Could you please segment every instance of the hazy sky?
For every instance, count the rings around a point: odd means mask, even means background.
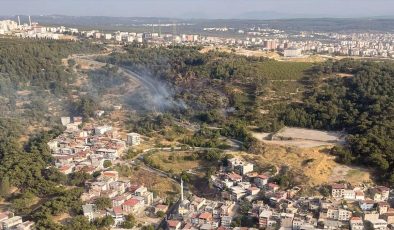
[[[361,17],[384,16],[394,16],[394,0],[0,0],[0,15],[15,15],[19,14],[44,15],[57,14],[77,16],[115,16],[138,17],[173,17],[194,18],[198,17],[203,18],[227,18],[252,17],[259,15],[264,12],[271,17],[304,17]]]

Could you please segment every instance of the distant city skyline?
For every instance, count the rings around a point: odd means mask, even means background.
[[[307,18],[329,17],[338,18],[373,17],[394,17],[394,1],[388,0],[276,0],[1,0],[0,15],[5,16],[20,15],[52,15],[56,14],[74,16],[108,16],[131,17],[162,17],[185,18],[230,19],[230,18],[251,19]]]

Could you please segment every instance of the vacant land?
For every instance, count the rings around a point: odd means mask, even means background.
[[[149,157],[152,161],[154,165],[160,166],[160,169],[164,171],[179,174],[184,171],[185,171],[198,168],[204,165],[204,162],[201,160],[195,159],[197,160],[192,160],[184,159],[190,157],[193,153],[188,151],[189,152],[161,152],[153,154]]]
[[[262,133],[253,133],[254,137],[268,144],[274,144],[284,146],[292,146],[300,148],[310,148],[322,146],[331,146],[337,144],[343,144],[345,140],[345,133],[339,132],[333,132],[316,130],[300,128],[286,127],[274,134]]]
[[[170,197],[177,195],[179,192],[179,185],[174,182],[171,180],[165,177],[160,176],[153,172],[148,171],[140,167],[136,167],[138,168],[135,168],[130,177],[132,183],[144,184],[148,189],[154,192],[159,196],[163,198]]]
[[[342,165],[335,162],[335,157],[328,154],[330,148],[324,147],[304,148],[300,148],[289,146],[283,146],[275,144],[266,144],[264,153],[258,155],[240,154],[241,156],[254,162],[257,164],[263,165],[272,164],[279,168],[283,166],[288,166],[292,169],[303,174],[308,180],[308,185],[313,186],[345,180],[353,184],[358,184],[364,181],[370,181],[370,175],[368,171],[360,168],[354,168]]]

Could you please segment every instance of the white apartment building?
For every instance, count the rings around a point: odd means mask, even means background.
[[[135,146],[140,144],[140,134],[136,133],[131,133],[127,134],[127,144],[131,146]]]

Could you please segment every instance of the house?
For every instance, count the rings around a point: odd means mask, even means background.
[[[112,160],[116,159],[118,156],[118,151],[115,149],[114,149],[101,148],[96,150],[96,154],[98,154],[104,157],[105,159]]]
[[[364,201],[359,201],[359,205],[362,211],[368,211],[373,210],[375,206],[375,202],[371,200],[362,200]]]
[[[378,202],[378,206],[377,204],[379,214],[381,215],[387,213],[390,207],[390,205],[386,202]]]
[[[74,166],[72,165],[64,165],[60,167],[59,170],[60,172],[67,175],[67,174],[71,174],[73,172]]]
[[[125,216],[124,218],[122,207],[120,206],[115,206],[111,209],[108,209],[106,214],[107,216],[111,216],[114,219],[115,223],[114,225],[117,226],[121,224],[125,221]]]
[[[359,217],[352,217],[350,220],[350,229],[353,230],[364,230],[364,225],[363,220]]]
[[[113,181],[118,181],[119,177],[119,173],[116,171],[105,171],[101,173],[102,177],[107,178],[112,178]]]
[[[254,183],[255,183],[257,187],[261,188],[265,188],[264,187],[268,182],[269,177],[267,175],[261,174],[257,176],[254,179]]]
[[[93,221],[95,217],[94,218],[94,214],[96,211],[96,205],[94,204],[84,204],[86,205],[82,205],[83,214],[89,221]]]
[[[331,187],[331,193],[333,198],[343,198],[346,187],[346,185],[344,184],[332,184]]]
[[[204,224],[211,223],[213,219],[212,215],[213,214],[208,212],[204,212],[200,214],[198,218],[199,220],[199,224]]]
[[[106,133],[107,132],[112,130],[112,127],[110,126],[97,126],[99,127],[95,127],[94,130],[95,135],[102,135]]]
[[[32,230],[35,223],[32,221],[26,221],[22,223],[17,225],[15,229],[16,230]]]
[[[131,146],[135,146],[139,145],[141,141],[140,142],[141,137],[140,139],[140,134],[136,133],[128,133],[127,136],[127,144]]]
[[[394,223],[394,213],[387,213],[382,215],[382,219],[384,219],[387,223],[388,224],[393,225]]]
[[[155,206],[155,213],[161,212],[166,213],[168,210],[168,205],[159,204]]]
[[[206,199],[204,198],[199,197],[195,196],[193,196],[192,201],[190,205],[192,210],[197,212],[198,211],[205,205],[206,205]]]
[[[377,187],[372,189],[373,199],[375,201],[386,201],[388,200],[390,191],[389,188],[383,186],[379,186]]]
[[[167,226],[168,230],[179,230],[181,227],[181,222],[177,220],[167,220]]]
[[[260,189],[256,187],[251,187],[247,189],[247,194],[250,195],[254,196],[258,194],[260,191]]]
[[[144,199],[145,204],[150,205],[153,201],[153,193],[148,191],[146,187],[142,186],[139,187],[139,188],[135,190],[134,194],[137,196],[143,197]]]
[[[355,198],[355,191],[351,189],[345,189],[343,192],[343,198],[347,200],[354,200]]]
[[[242,175],[246,174],[253,171],[253,169],[254,165],[250,163],[244,161],[238,158],[230,158],[232,159],[228,159],[228,167],[232,170],[237,171]]]
[[[0,223],[5,220],[8,219],[11,213],[7,212],[0,212]],[[0,225],[1,227],[1,223]]]
[[[332,220],[347,221],[351,219],[352,213],[350,211],[340,208],[328,208],[327,211],[327,218],[334,219]]]
[[[142,208],[144,204],[143,199],[142,201],[136,198],[132,198],[125,201],[122,206],[124,212],[127,213],[136,213]]]
[[[232,218],[233,220],[232,216],[223,215],[222,217],[221,215],[221,226],[226,227],[230,227],[232,222]]]
[[[375,211],[364,211],[363,213],[363,217],[364,221],[374,221],[379,219],[379,213]]]
[[[360,190],[356,191],[355,192],[355,200],[364,200],[365,199],[364,192]]]
[[[23,222],[22,219],[23,218],[19,216],[16,216],[9,218],[1,222],[2,228],[4,230],[10,230],[15,228],[15,227]]]
[[[235,186],[230,188],[231,192],[231,199],[236,201],[240,199],[245,196],[246,196],[247,193],[246,189],[243,188],[239,186]]]
[[[267,186],[266,186],[269,191],[273,191],[274,192],[278,190],[279,190],[280,187],[278,187],[280,186],[274,183],[268,183]]]
[[[232,172],[228,174],[227,173],[227,178],[231,181],[235,182],[236,183],[242,182],[242,176],[236,173]]]
[[[387,228],[387,223],[386,221],[382,219],[377,219],[379,220],[371,220],[370,223],[371,223],[374,230],[386,230]]]
[[[273,213],[271,212],[273,211],[268,210],[264,210],[260,212],[259,217],[259,226],[260,228],[264,228],[268,227],[269,223],[268,225],[269,220],[271,217]]]

